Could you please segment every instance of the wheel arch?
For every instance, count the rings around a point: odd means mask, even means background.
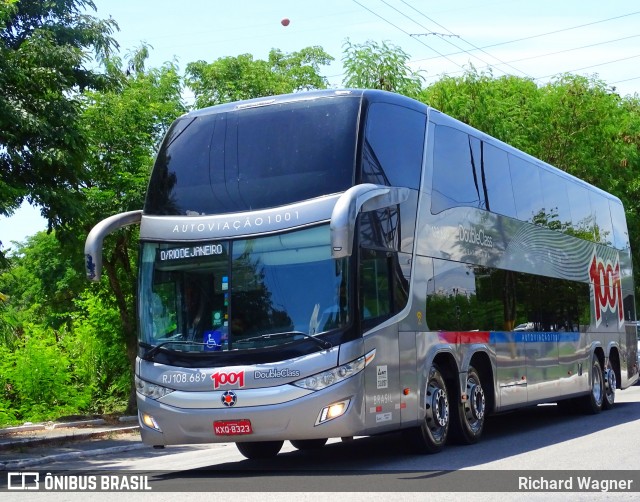
[[[459,387],[459,377],[458,379],[459,371],[458,366],[454,355],[448,351],[437,352],[431,364],[437,366],[441,373],[447,387],[450,391]]]

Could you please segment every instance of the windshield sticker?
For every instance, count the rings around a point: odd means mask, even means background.
[[[222,349],[223,344],[227,339],[226,333],[224,333],[220,330],[216,329],[217,330],[206,331],[203,335],[204,351],[217,351]]]

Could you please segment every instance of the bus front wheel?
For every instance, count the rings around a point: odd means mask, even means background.
[[[435,453],[441,451],[446,442],[450,424],[450,410],[449,397],[445,382],[437,366],[433,365],[430,369],[429,376],[425,391],[423,404],[425,417],[420,426],[405,430],[404,434],[407,442],[413,449],[420,453]]]
[[[262,441],[260,442],[250,442],[236,443],[237,448],[242,455],[249,459],[262,459],[275,457],[279,452],[283,445],[284,441]]]
[[[452,434],[457,443],[464,444],[475,444],[479,439],[483,430],[485,418],[486,403],[485,394],[481,384],[480,376],[474,367],[470,367],[467,373],[466,390],[466,400],[459,399],[455,409],[456,413],[455,419],[452,425]]]

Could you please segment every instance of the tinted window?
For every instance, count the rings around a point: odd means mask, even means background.
[[[525,160],[515,156],[509,155],[510,170],[513,183],[513,189],[518,219],[524,221],[535,222],[536,219],[540,218],[544,203],[540,184],[539,171],[537,166]]]
[[[359,217],[359,228],[360,244],[365,247],[381,249],[386,249],[398,251],[400,246],[400,222],[398,206],[372,211],[362,213]]]
[[[348,189],[353,183],[357,132],[360,100],[345,97],[297,101],[196,117],[185,127],[179,122],[182,131],[172,132],[167,136],[159,153],[151,179],[145,211],[151,214],[215,214],[273,207]]]
[[[434,272],[427,282],[427,300],[426,319],[430,330],[457,331],[461,330],[500,331],[580,331],[590,325],[590,313],[589,288],[587,284],[521,273],[441,260],[434,260]]]
[[[375,325],[374,319],[378,322],[399,312],[406,306],[408,299],[408,282],[402,272],[399,262],[399,254],[393,253],[361,248],[359,299],[361,316],[365,329]]]
[[[625,249],[629,247],[629,240],[625,214],[623,206],[619,203],[615,201],[610,201],[610,210],[612,218],[614,241],[615,247],[619,249]]]
[[[362,181],[376,184],[406,187],[418,189],[420,181],[426,122],[426,115],[400,106],[383,103],[372,103],[368,110],[363,152],[362,173]]]
[[[517,216],[513,194],[507,153],[504,151],[484,142],[484,159],[486,166],[486,179],[488,207],[491,211],[497,213],[515,218]]]
[[[435,131],[432,206],[432,213],[436,214],[451,207],[466,206],[485,208],[485,193],[482,182],[480,145],[480,141],[457,129],[437,125]]]
[[[590,191],[590,199],[592,210],[594,214],[595,224],[594,229],[595,237],[595,241],[607,245],[613,245],[614,238],[613,235],[613,229],[609,205],[609,200],[602,195],[602,194]]]
[[[575,182],[567,182],[567,190],[569,202],[571,207],[572,225],[568,232],[583,239],[593,241],[594,239],[594,219],[591,207],[589,192],[587,188]]]
[[[546,226],[555,230],[561,230],[571,223],[571,214],[566,185],[566,180],[554,173],[541,169],[540,176],[544,205],[543,209],[547,224]]]

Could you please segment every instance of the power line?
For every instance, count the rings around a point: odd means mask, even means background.
[[[451,59],[446,55],[441,53],[432,47],[418,39],[411,37],[410,33],[399,27],[384,17],[378,14],[362,4],[356,0],[351,0],[355,3],[377,17],[389,24],[403,33],[417,41],[434,52],[440,56],[438,57],[443,57],[463,70],[465,68],[456,62]]]
[[[428,28],[390,4],[385,0],[379,0],[383,3],[406,18],[410,20],[416,24],[421,27],[442,39],[442,40],[459,49],[470,56],[475,58],[487,65],[491,64],[485,61],[477,55],[473,55],[459,46],[452,42],[443,38],[440,34],[433,32]],[[451,31],[440,25],[444,29],[452,33]],[[423,15],[423,16],[432,21],[431,19]],[[504,70],[500,70],[505,74]]]
[[[573,30],[602,23],[635,15],[640,14],[640,11],[630,13],[601,20],[583,24],[535,35],[497,43],[484,46],[479,49],[485,49],[509,44],[541,37],[564,32]],[[435,59],[435,57],[431,57],[429,58],[424,58],[418,61],[426,61],[431,59]],[[462,51],[460,52],[446,54],[449,56],[459,54],[466,51]]]
[[[574,51],[581,50],[586,48],[590,48],[602,45],[627,40],[633,38],[640,37],[640,33],[639,35],[633,35],[616,39],[609,40],[592,44],[590,44],[563,50],[521,58],[509,61],[509,63],[521,62],[533,59],[541,58]],[[479,68],[482,69],[489,68],[490,66]],[[458,72],[450,72],[450,74],[455,73],[460,73]],[[601,64],[607,64],[606,62]]]
[[[597,64],[584,67],[566,71],[561,73],[571,73],[584,70],[593,68],[619,62],[628,60],[640,57],[640,53],[636,55],[609,61]],[[556,73],[551,74],[535,78],[535,80],[539,80],[553,76],[558,74]]]
[[[462,41],[468,44],[476,50],[478,50],[491,57],[495,59],[500,63],[505,65],[522,74],[531,78],[533,77],[520,69],[514,67],[508,63],[503,61],[499,58],[487,52],[482,48],[478,47],[472,43],[468,41],[463,38],[458,36]],[[454,33],[453,32],[439,23],[411,5],[404,0],[399,0],[404,4],[411,8],[416,12],[435,24],[450,33]],[[467,54],[472,55],[469,51],[465,50],[450,42],[449,43],[462,50]],[[502,69],[502,71],[506,74]]]

